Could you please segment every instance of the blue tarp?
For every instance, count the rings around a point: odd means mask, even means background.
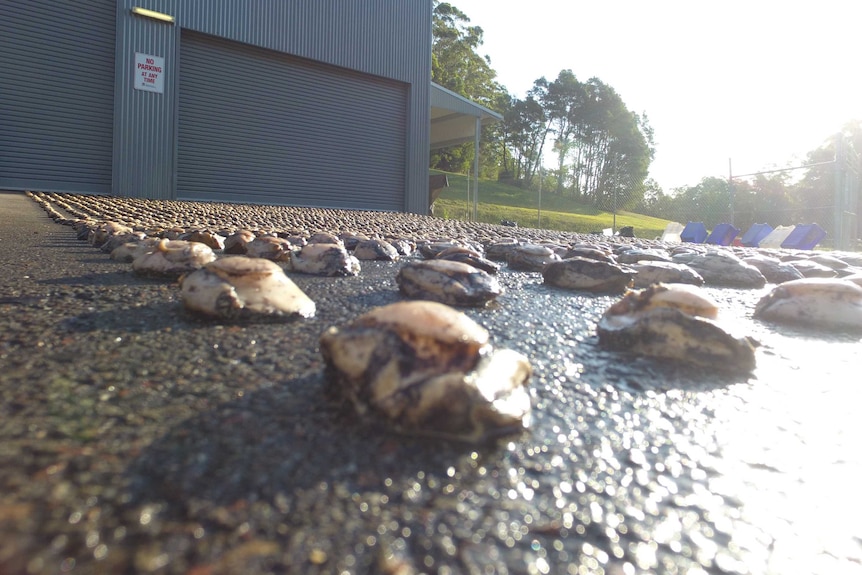
[[[748,247],[758,247],[761,241],[773,231],[773,229],[770,225],[765,223],[761,224],[755,223],[743,235],[741,239],[742,245]]]
[[[681,240],[684,242],[699,243],[703,243],[708,234],[705,226],[703,222],[688,222],[680,235]]]
[[[810,224],[798,224],[781,244],[782,248],[811,250],[826,236],[826,231],[816,223]]]
[[[705,243],[725,246],[730,245],[739,233],[741,231],[730,224],[726,223],[722,223],[717,225],[706,239]]]

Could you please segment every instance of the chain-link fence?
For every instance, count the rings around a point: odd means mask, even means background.
[[[862,161],[856,149],[838,143],[833,157],[802,166],[724,177],[707,177],[695,185],[666,192],[649,179],[645,182],[625,173],[609,174],[599,183],[580,190],[573,189],[569,178],[567,187],[559,188],[552,169],[535,177],[528,193],[539,200],[529,213],[507,211],[504,206],[489,205],[483,192],[478,195],[479,211],[474,210],[475,192],[472,178],[450,175],[450,185],[466,191],[466,204],[448,205],[439,211],[439,216],[499,223],[517,219],[521,226],[560,229],[569,229],[555,226],[553,212],[568,211],[574,205],[592,218],[585,228],[571,231],[620,231],[636,221],[635,236],[650,239],[661,235],[665,220],[684,224],[700,221],[710,231],[720,224],[730,224],[737,228],[741,237],[754,224],[766,224],[772,227],[817,224],[828,233],[819,246],[836,249],[862,249],[859,238],[862,227],[860,208]],[[637,216],[652,216],[658,220],[647,222]],[[505,204],[505,199],[501,197],[491,201]]]
[[[709,231],[721,223],[731,224],[743,233],[755,224],[767,224],[773,227],[815,223],[828,232],[820,246],[835,249],[861,249],[860,236],[862,215],[859,210],[862,191],[862,159],[857,151],[838,143],[834,159],[796,167],[721,178],[704,178],[699,184],[667,193],[648,183],[635,182],[623,175],[609,179],[607,190],[595,196],[594,203],[599,209],[616,214],[630,211],[680,223],[702,222]]]
[[[860,234],[862,230],[862,213],[860,213],[860,196],[862,196],[862,157],[855,149],[839,144],[836,155],[835,189],[834,210],[834,228],[835,246],[839,249],[851,249],[858,250],[862,249]]]

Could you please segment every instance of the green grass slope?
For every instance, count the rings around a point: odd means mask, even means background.
[[[479,188],[478,221],[498,224],[503,220],[515,221],[522,227],[539,228],[583,233],[587,233],[613,227],[614,215],[591,206],[579,203],[569,198],[563,198],[547,193],[543,194],[541,201],[541,221],[539,221],[539,200],[538,193],[495,181],[480,179]],[[435,216],[447,219],[468,219],[469,210],[466,199],[467,179],[465,175],[448,173],[449,188],[444,188],[434,206]],[[616,217],[616,227],[633,226],[636,237],[652,239],[662,234],[669,221],[630,212],[618,211]]]

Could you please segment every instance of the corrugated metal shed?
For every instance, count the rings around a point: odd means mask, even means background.
[[[321,186],[299,199],[288,190],[280,196],[272,186],[262,186],[251,197],[261,201],[402,210],[425,213],[428,195],[428,159],[431,145],[439,147],[467,141],[474,135],[476,118],[483,124],[501,118],[496,114],[430,82],[431,42],[431,0],[290,0],[84,0],[71,4],[34,0],[6,5],[0,24],[0,103],[0,187],[107,194],[168,200],[182,195],[180,154],[181,92],[184,65],[203,66],[183,58],[184,40],[205,35],[259,50],[258,55],[278,53],[344,80],[326,83],[329,101],[318,94],[317,122],[307,122],[301,137],[316,144],[344,139],[365,147],[356,154],[340,153],[345,167],[326,192]],[[161,64],[158,91],[135,89],[141,57],[153,58]],[[263,68],[241,79],[257,93],[278,101],[286,86],[273,86]],[[277,169],[248,162],[231,175],[248,182],[284,179]],[[235,81],[241,71],[229,60],[206,67],[208,74],[222,74]],[[272,144],[234,127],[234,133],[248,150]],[[360,181],[377,181],[381,189],[344,190],[348,172]],[[215,157],[219,156],[218,119],[209,126]],[[215,199],[220,192],[203,186],[190,195]],[[168,22],[134,13],[138,7],[168,16]],[[199,146],[183,156],[202,152]]]
[[[430,107],[430,40],[431,0],[369,0],[362,2],[345,2],[341,0],[293,0],[289,2],[274,2],[267,0],[118,0],[117,33],[114,162],[113,185],[115,193],[138,197],[176,197],[178,96],[183,30],[194,31],[402,83],[408,86],[403,110],[394,111],[395,116],[403,118],[403,146],[404,162],[402,190],[404,210],[423,214],[427,208]],[[165,62],[164,92],[160,94],[136,91],[132,84],[136,51],[163,57]],[[133,15],[130,10],[137,5],[173,16],[173,25]],[[358,113],[345,121],[357,123],[365,121]],[[266,90],[266,78],[260,78],[260,90]],[[333,190],[333,194],[343,194],[345,190]],[[325,137],[338,137],[328,131]],[[223,73],[231,74],[228,66]]]
[[[378,124],[388,142],[375,162],[364,161],[366,180],[377,177],[373,170],[399,163],[399,168],[386,174],[387,194],[400,197],[380,204],[421,213],[426,208],[429,114],[431,0],[367,0],[360,2],[321,0],[84,0],[71,4],[34,0],[5,5],[0,30],[2,108],[0,114],[0,187],[117,194],[130,197],[169,198],[177,197],[179,93],[184,32],[197,32],[345,71],[345,77],[372,79],[383,89],[378,108],[389,106],[392,114]],[[340,92],[341,122],[321,122],[319,132],[305,132],[306,139],[350,141],[359,132],[375,133],[362,127],[370,100],[366,97],[354,107],[348,96],[357,84],[328,85],[329,92]],[[160,62],[159,90],[135,89],[140,57]],[[273,91],[266,76],[243,77],[261,92]],[[168,22],[132,12],[137,7],[168,15]],[[327,205],[345,197],[345,191],[334,186],[326,200]],[[386,86],[398,86],[394,100]],[[226,66],[219,72],[228,75],[237,72]],[[335,109],[322,106],[323,114]]]

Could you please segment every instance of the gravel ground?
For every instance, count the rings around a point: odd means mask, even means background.
[[[395,435],[379,422],[360,420],[327,393],[317,341],[322,332],[376,306],[400,300],[394,277],[401,263],[364,262],[358,278],[290,277],[318,303],[315,319],[283,323],[221,324],[192,317],[180,306],[176,284],[137,277],[130,268],[76,238],[72,228],[54,223],[37,204],[21,193],[0,193],[0,488],[0,573],[180,573],[190,575],[281,573],[489,574],[640,573],[862,573],[862,507],[857,482],[862,473],[862,420],[857,416],[860,337],[856,335],[779,327],[750,319],[753,306],[765,290],[709,289],[734,327],[760,340],[757,369],[750,377],[728,376],[598,349],[594,324],[615,297],[568,292],[543,285],[541,274],[502,270],[498,277],[507,290],[493,306],[463,310],[489,330],[494,344],[524,352],[533,364],[534,426],[529,432],[482,447]],[[306,229],[348,222],[351,227],[393,225],[402,216],[270,208],[270,213]],[[503,228],[404,216],[401,230],[415,236],[504,234]],[[572,241],[572,236],[520,229],[518,234]],[[183,211],[181,202],[163,202],[166,218]]]

